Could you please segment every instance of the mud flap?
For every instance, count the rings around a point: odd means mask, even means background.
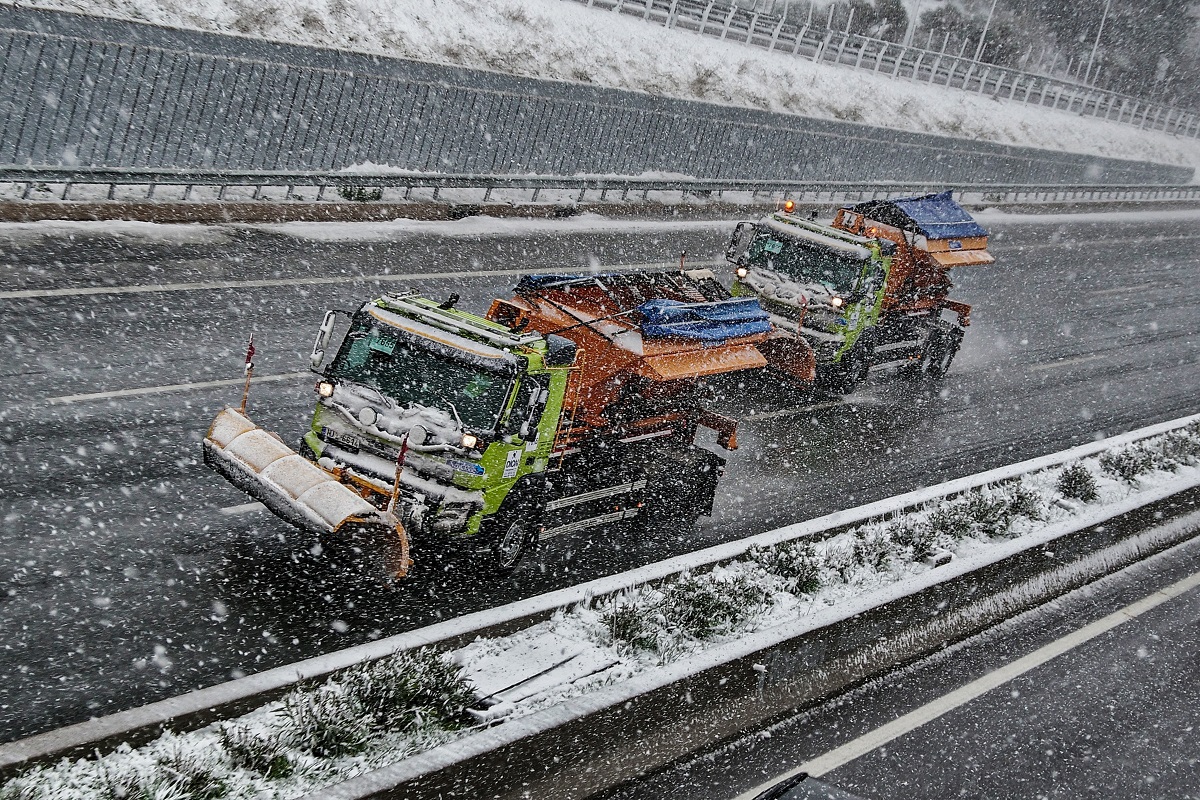
[[[277,516],[298,528],[324,539],[344,539],[359,546],[368,541],[385,563],[389,577],[404,578],[410,565],[408,540],[401,522],[390,512],[379,509],[338,481],[336,477],[292,450],[274,435],[257,426],[246,416],[231,408],[225,408],[216,416],[203,443],[205,463],[251,497],[261,502]]]
[[[778,330],[774,335],[757,345],[758,350],[762,353],[771,368],[781,373],[798,385],[810,385],[816,378],[816,361],[814,352],[808,341],[801,336]]]

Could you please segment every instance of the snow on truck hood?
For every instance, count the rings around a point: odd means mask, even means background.
[[[435,441],[452,442],[456,440],[459,430],[458,423],[447,410],[419,405],[398,406],[390,398],[381,403],[381,393],[371,388],[352,383],[337,382],[334,386],[334,391],[328,402],[346,413],[367,433],[386,439],[393,439],[397,442],[416,425],[421,425]],[[361,415],[368,407],[377,416],[373,424],[363,424]]]
[[[802,283],[785,274],[761,267],[753,267],[740,281],[752,289],[763,298],[786,305],[802,308],[812,301],[826,302],[835,295],[829,288],[819,283]]]

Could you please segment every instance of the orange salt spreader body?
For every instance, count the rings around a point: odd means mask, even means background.
[[[774,329],[756,299],[728,297],[711,301],[706,281],[719,285],[708,270],[617,274],[528,276],[519,283],[511,300],[494,300],[487,317],[510,327],[566,337],[580,349],[566,394],[567,428],[562,437],[566,446],[595,436],[648,437],[670,435],[689,445],[697,424],[716,430],[720,444],[730,450],[736,448],[736,422],[703,408],[704,379],[718,374],[764,367],[767,362],[755,346],[771,337]]]

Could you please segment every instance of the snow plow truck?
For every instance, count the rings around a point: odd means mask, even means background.
[[[626,275],[525,277],[510,300],[496,300],[484,318],[455,308],[456,295],[441,303],[415,293],[385,294],[349,314],[349,328],[328,366],[323,365],[339,312],[326,313],[311,356],[318,397],[312,422],[295,452],[233,408],[221,411],[203,444],[206,463],[286,521],[326,539],[351,537],[363,547],[383,551],[388,573],[402,577],[408,567],[409,537],[421,547],[463,539],[494,574],[508,574],[537,541],[593,527],[647,518],[691,521],[710,511],[725,459],[695,443],[698,426],[714,429],[721,447],[736,448],[736,422],[706,410],[702,403],[705,377],[767,364],[755,346],[774,334],[767,315],[752,297],[707,302],[696,283],[714,276],[683,271]]]
[[[987,249],[987,232],[945,191],[937,194],[866,202],[840,208],[830,226],[797,215],[790,200],[781,210],[756,222],[738,223],[725,256],[735,267],[732,295],[759,298],[775,325],[811,343],[816,363],[815,388],[830,394],[850,393],[873,368],[897,368],[896,373],[941,377],[948,370],[970,321],[970,306],[949,299],[951,267],[994,263]]]

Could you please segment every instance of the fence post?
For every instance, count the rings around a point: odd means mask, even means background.
[[[724,23],[720,37],[724,41],[727,37],[730,25],[734,16],[737,12],[737,7],[731,4],[725,18]]]
[[[699,25],[698,33],[702,35],[706,34],[706,29],[710,15],[716,1],[717,0],[709,0],[708,4],[706,5],[702,16]]]
[[[778,22],[774,28],[770,42],[769,49],[770,53],[775,51],[779,36],[785,23],[785,18],[781,15]]]
[[[796,56],[799,52],[799,49],[804,38],[809,30],[809,26],[807,24],[801,28],[797,34],[791,54]]]

